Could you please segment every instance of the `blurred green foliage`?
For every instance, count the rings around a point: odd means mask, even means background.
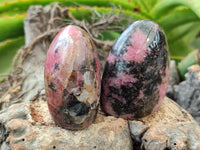
[[[76,18],[81,20],[83,19],[90,20],[90,15],[91,10],[96,9],[100,13],[108,13],[115,8],[115,12],[119,12],[121,7],[122,16],[131,18],[132,20],[145,19],[149,19],[154,21],[158,23],[165,32],[167,36],[171,59],[174,59],[178,62],[182,60],[187,54],[191,52],[195,49],[200,47],[200,40],[199,36],[200,30],[200,0],[97,0],[57,0],[59,2],[63,3],[69,7],[70,11]],[[4,64],[0,66],[0,73],[8,72],[11,70],[10,63],[14,55],[19,47],[24,45],[22,36],[24,36],[23,20],[26,16],[26,12],[29,6],[38,4],[43,6],[51,3],[55,1],[55,0],[8,0],[6,1],[1,1],[0,4],[0,49],[0,64]],[[112,39],[117,39],[120,33],[115,31],[104,31],[103,34],[104,36],[104,40]],[[21,41],[17,43],[17,46],[14,45],[17,39]],[[11,47],[15,46],[15,48]],[[1,46],[6,45],[8,46]]]
[[[4,42],[0,43],[0,69],[2,73],[9,73],[11,71],[12,67],[12,61],[17,51],[17,49],[18,51],[23,44],[24,46],[24,40],[25,40],[23,36],[15,38],[12,39],[6,40]]]

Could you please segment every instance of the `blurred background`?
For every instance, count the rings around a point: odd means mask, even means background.
[[[60,2],[67,6],[75,18],[79,20],[86,20],[91,23],[91,12],[95,12],[96,15],[109,14],[110,12],[117,13],[121,12],[121,17],[125,18],[129,18],[129,21],[124,20],[119,24],[127,26],[130,24],[130,19],[133,21],[141,19],[149,19],[154,21],[159,24],[164,31],[167,36],[170,54],[171,59],[175,60],[179,75],[182,81],[185,79],[185,73],[187,72],[187,68],[193,64],[199,64],[199,53],[198,49],[200,48],[200,0],[94,0],[57,0],[57,2]],[[13,59],[19,49],[23,47],[25,42],[24,35],[23,21],[27,14],[26,13],[30,5],[40,5],[44,6],[56,1],[52,0],[1,0],[0,3],[0,66],[1,82],[3,81],[3,77],[7,75],[12,70],[14,65],[12,65]],[[102,40],[116,40],[119,36],[122,30],[116,30],[113,29],[102,31],[101,36],[96,37]]]

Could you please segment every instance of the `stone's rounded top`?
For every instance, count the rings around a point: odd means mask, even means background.
[[[73,40],[77,40],[82,37],[84,33],[86,33],[84,30],[79,27],[73,25],[69,25],[65,27],[59,32],[59,34],[57,35],[59,39],[54,38],[56,39],[54,40],[61,40],[61,42],[64,38],[68,38],[65,36],[70,36]]]
[[[94,44],[88,34],[82,29],[76,26],[70,25],[65,27],[56,35],[49,48],[46,59],[46,64],[45,71],[48,72],[54,72],[54,68],[50,66],[54,65],[54,62],[57,62],[57,64],[63,63],[68,62],[66,63],[71,63],[74,61],[73,60],[78,63],[83,63],[85,58],[86,58],[87,51],[92,51],[92,52],[96,51]],[[74,59],[75,57],[78,58],[78,56],[80,60],[76,59]],[[92,57],[94,56],[89,56]]]
[[[146,54],[147,52],[151,51],[151,48],[153,48],[158,45],[161,41],[165,42],[166,46],[167,46],[166,38],[164,33],[162,29],[160,28],[158,24],[150,20],[138,20],[140,21],[136,21],[129,26],[120,36],[117,40],[112,49],[111,52],[118,56],[122,56],[124,54],[122,54],[124,47],[132,44],[132,47],[128,47],[128,49],[137,49],[133,51],[132,50],[128,51],[124,56],[125,60],[130,61],[135,60],[133,61],[140,62],[141,62]]]
[[[157,110],[161,104],[166,92],[167,88],[169,72],[169,57],[167,43],[166,38],[164,33],[159,26],[155,22],[148,20],[139,20],[130,25],[120,36],[114,45],[110,52],[106,62],[105,69],[102,80],[101,106],[104,111],[108,114],[126,119],[132,119],[142,117],[147,115]]]
[[[48,106],[51,114],[55,122],[60,126],[64,128],[75,130],[82,129],[88,127],[94,120],[99,102],[100,90],[100,67],[98,58],[95,46],[90,37],[84,30],[76,26],[69,25],[61,30],[56,36],[52,42],[47,53],[45,65],[45,86]]]

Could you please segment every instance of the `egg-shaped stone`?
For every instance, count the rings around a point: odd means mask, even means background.
[[[89,36],[85,31],[80,28],[76,26],[69,25],[61,30],[56,36],[52,42],[47,53],[45,65],[44,77],[45,83],[46,97],[49,110],[52,117],[56,124],[64,128],[72,130],[77,130],[87,128],[93,121],[96,115],[99,102],[100,92],[101,87],[100,78],[100,67],[98,58],[95,46]]]
[[[116,117],[120,117],[126,119],[132,119],[142,117],[147,115],[157,110],[161,104],[166,93],[168,83],[169,69],[169,56],[167,43],[165,35],[161,28],[155,22],[148,20],[141,20],[135,22],[128,27],[120,36],[114,45],[109,54],[107,58],[104,72],[102,80],[101,96],[100,101],[102,110],[108,114]]]

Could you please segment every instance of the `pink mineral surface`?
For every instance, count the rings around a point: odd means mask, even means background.
[[[100,101],[102,110],[106,112],[107,114],[126,119],[132,119],[142,117],[147,115],[159,109],[159,105],[160,106],[165,96],[168,83],[169,69],[169,57],[167,43],[164,32],[161,29],[157,24],[151,21],[147,20],[141,20],[135,22],[126,29],[121,35],[118,39],[110,52],[106,62],[105,68],[102,80],[102,88],[101,97]]]
[[[70,25],[62,29],[56,36],[51,44],[47,53],[45,65],[45,74],[44,72],[45,86],[46,94],[49,110],[55,122],[60,126],[64,128],[69,129],[76,130],[86,128],[92,123],[96,115],[97,109],[99,103],[100,89],[100,69],[99,62],[95,46],[89,36],[85,31],[78,27]]]

